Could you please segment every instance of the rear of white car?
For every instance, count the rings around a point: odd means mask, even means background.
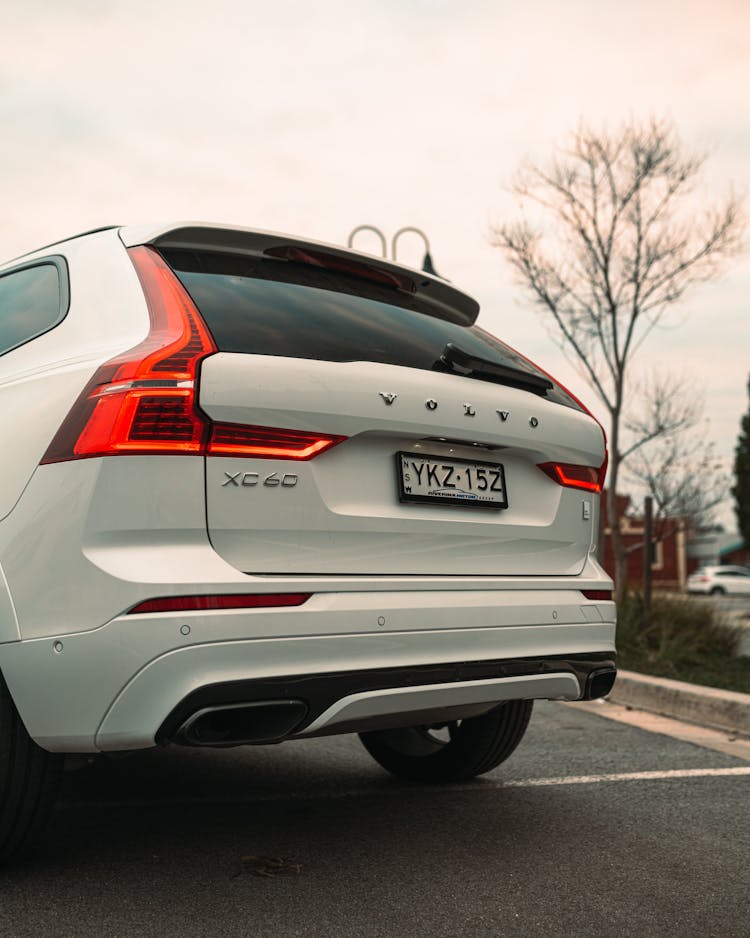
[[[0,333],[20,295],[27,311],[37,302],[27,281],[57,279],[60,304],[25,335],[17,316],[0,352],[0,426],[9,445],[0,477],[0,670],[8,689],[7,702],[35,745],[50,753],[134,750],[159,744],[236,745],[356,730],[377,760],[397,774],[437,781],[469,777],[497,765],[521,740],[533,698],[587,699],[607,693],[614,679],[614,614],[610,581],[595,561],[599,495],[606,458],[602,430],[580,404],[528,361],[473,325],[478,309],[473,300],[439,279],[363,255],[287,236],[201,225],[109,230],[70,240],[0,269]],[[0,809],[0,852],[10,853],[26,836]],[[15,790],[13,768],[6,758],[6,791]]]

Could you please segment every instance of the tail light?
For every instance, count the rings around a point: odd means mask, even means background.
[[[548,378],[576,404],[581,410],[595,421],[601,429],[604,441],[604,461],[597,470],[598,488],[592,488],[584,484],[574,485],[570,482],[563,482],[558,476],[554,475],[546,468],[555,465],[551,463],[540,465],[540,468],[562,485],[586,489],[597,492],[602,492],[608,464],[607,434],[602,424],[578,397],[545,370],[515,349],[511,350],[542,374]],[[580,469],[584,467],[565,466],[560,464],[561,468],[574,469]]]
[[[569,397],[577,404],[579,408],[596,422],[600,428],[603,436],[604,446],[604,458],[602,464],[598,467],[592,467],[561,463],[550,462],[541,464],[538,467],[557,483],[563,486],[598,493],[602,493],[608,465],[608,455],[606,431],[602,425],[589,409],[584,405],[580,399],[544,370],[535,365],[533,365],[549,378]]]
[[[291,430],[223,423],[217,423],[213,425],[207,452],[211,455],[237,455],[252,456],[256,458],[280,458],[300,460],[308,460],[347,438],[342,436],[328,435]]]
[[[603,464],[600,468],[585,466],[551,462],[539,464],[538,468],[561,486],[579,489],[596,493],[600,493],[602,489],[607,462],[606,457]]]
[[[209,429],[208,420],[197,410],[195,398],[197,372],[200,360],[216,351],[216,346],[191,299],[159,254],[150,247],[132,248],[129,253],[142,285],[150,314],[151,326],[148,336],[135,347],[100,366],[72,408],[42,459],[42,464],[87,457],[139,453],[159,454],[182,453],[196,454],[204,451]]]
[[[135,347],[100,366],[71,409],[43,457],[42,464],[99,456],[137,454],[170,454],[244,456],[309,459],[346,438],[337,436],[227,424],[214,424],[197,406],[197,381],[200,362],[218,349],[188,293],[155,249],[141,245],[128,251],[141,283],[152,323],[147,337]]]

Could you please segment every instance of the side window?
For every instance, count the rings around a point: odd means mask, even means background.
[[[0,356],[48,331],[63,319],[67,310],[67,274],[62,259],[50,259],[0,275]]]

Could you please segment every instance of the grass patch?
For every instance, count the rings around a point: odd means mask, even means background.
[[[746,693],[750,693],[750,656],[737,657],[741,629],[730,624],[712,603],[697,602],[687,597],[659,596],[653,598],[650,619],[645,621],[642,597],[632,592],[619,607],[617,633],[618,663],[620,667],[648,674]]]

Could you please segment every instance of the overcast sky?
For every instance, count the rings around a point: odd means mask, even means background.
[[[498,252],[488,244],[489,228],[511,209],[504,189],[523,157],[544,160],[581,119],[615,128],[623,118],[656,115],[673,119],[688,146],[711,150],[706,175],[709,197],[721,197],[732,181],[741,192],[750,191],[750,1],[630,0],[627,4],[592,0],[337,0],[260,2],[256,0],[0,0],[0,128],[0,260],[73,233],[106,224],[195,218],[293,232],[341,244],[358,223],[378,224],[388,236],[403,225],[418,225],[428,233],[437,270],[480,299],[480,323],[536,360],[574,390],[602,417],[595,400],[525,301]],[[688,296],[668,327],[653,334],[637,363],[642,371],[665,366],[688,375],[705,394],[708,430],[729,467],[750,372],[750,257],[746,253],[719,282]],[[404,237],[399,259],[419,265],[422,247]],[[363,234],[355,246],[373,252],[378,244]],[[720,518],[733,523],[730,501]]]

